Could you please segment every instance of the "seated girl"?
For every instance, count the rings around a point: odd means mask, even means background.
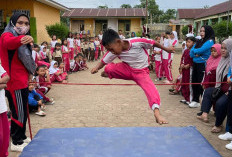
[[[62,77],[63,72],[59,70],[61,69],[58,68],[58,63],[57,61],[53,61],[52,60],[51,65],[49,69],[50,79],[51,82],[56,82],[67,83],[66,79]]]
[[[34,83],[30,83],[28,88],[29,90],[28,103],[30,112],[31,111],[36,110],[36,113],[35,114],[40,116],[44,116],[47,114],[42,110],[45,110],[46,107],[45,106],[43,103],[43,97],[35,91]]]
[[[65,65],[62,61],[59,66],[59,72],[61,72],[61,75],[59,75],[63,78],[61,79],[67,80],[68,79],[68,75],[66,71],[65,73],[64,67],[65,69]]]
[[[41,46],[39,54],[43,62],[44,61],[46,62],[49,63],[49,59],[47,55],[47,47],[45,46]]]

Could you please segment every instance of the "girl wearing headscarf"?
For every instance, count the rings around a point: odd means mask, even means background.
[[[134,32],[131,33],[131,38],[135,38],[136,37],[136,33]]]
[[[216,80],[216,70],[219,63],[221,59],[221,44],[214,44],[211,49],[211,54],[208,60],[207,61],[206,66],[205,73],[202,85],[203,85],[203,88],[206,89],[210,87],[214,87],[216,83],[212,84],[207,84],[210,82],[215,82]]]
[[[11,150],[14,151],[22,151],[25,146],[30,142],[30,139],[26,137],[25,133],[26,129],[27,114],[28,112],[27,107],[29,90],[28,92],[28,82],[29,78],[35,71],[36,66],[34,61],[32,57],[32,53],[31,46],[33,42],[33,38],[29,34],[30,27],[29,18],[26,14],[20,12],[16,12],[10,19],[9,23],[5,29],[4,33],[1,35],[0,42],[0,53],[2,65],[9,75],[11,80],[7,84],[6,95],[8,99],[10,109],[12,114],[11,119],[11,133],[12,137]]]
[[[232,74],[231,76],[232,68],[232,39],[226,39],[229,40],[225,43],[227,43],[226,48],[229,53],[230,51],[230,66],[229,71],[227,77],[227,81],[230,86],[230,88],[228,92],[228,97],[229,99],[227,111],[227,120],[228,124],[229,132],[227,132],[224,134],[217,136],[220,138],[218,139],[225,140],[230,140],[231,142],[225,146],[227,149],[232,150],[232,89],[231,91],[232,83]]]
[[[227,78],[227,74],[229,69],[229,64],[230,60],[229,53],[227,50],[229,50],[229,42],[232,41],[227,39],[222,43],[221,52],[221,59],[217,67],[216,72],[216,83],[215,87],[211,87],[206,89],[204,92],[201,109],[202,113],[203,112],[201,116],[197,116],[197,118],[205,122],[208,122],[208,114],[211,108],[213,103],[216,103],[215,107],[215,111],[216,119],[215,125],[212,129],[213,134],[214,133],[218,133],[222,131],[222,125],[225,118],[227,114],[227,109],[229,100],[228,93],[229,85],[226,83],[220,83],[222,82],[226,82]],[[221,91],[217,93],[215,97],[215,92],[217,88]]]
[[[67,79],[62,76],[63,72],[59,70],[58,66],[58,62],[57,61],[53,61],[52,60],[51,65],[49,69],[50,79],[51,82],[56,82],[54,81],[65,83],[66,83],[68,82],[64,79]]]
[[[200,34],[202,39],[197,41],[197,42],[191,50],[190,52],[190,56],[193,60],[193,68],[192,79],[192,83],[201,83],[203,79],[204,76],[206,63],[211,53],[211,47],[214,45],[215,41],[215,36],[214,31],[211,26],[205,25],[207,26],[202,26],[200,30]],[[203,93],[203,89],[201,85],[199,84],[195,85],[192,85],[193,93],[193,99],[191,103],[190,102],[189,107],[193,108],[196,107],[200,107],[199,98]]]
[[[165,51],[163,51],[162,54],[162,66],[165,73],[166,78],[167,79],[162,82],[169,84],[173,81],[173,79],[171,69],[172,62],[173,56],[174,55]],[[169,33],[171,32],[166,32],[166,39],[164,39],[164,46],[167,47],[176,47],[178,44],[178,39],[177,34],[174,30],[173,32]]]

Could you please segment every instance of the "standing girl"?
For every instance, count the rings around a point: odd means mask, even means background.
[[[69,37],[67,38],[68,44],[67,46],[69,51],[69,59],[73,58],[71,57],[74,56],[74,46],[75,48],[73,35],[70,31],[69,33]]]
[[[65,38],[62,42],[62,47],[61,48],[63,61],[65,65],[64,71],[67,72],[71,71],[70,70],[70,62],[69,55],[70,49],[69,51],[67,47],[67,43],[68,43],[66,39]]]
[[[154,51],[155,57],[154,55],[155,59],[155,71],[157,79],[156,77],[155,81],[161,80],[163,75],[162,75],[163,73],[161,56],[162,54],[162,50],[160,48],[154,47]],[[156,40],[159,44],[161,39],[161,38],[162,37],[158,36],[157,35]]]
[[[95,39],[94,43],[95,45],[95,60],[97,60],[100,56],[100,49],[101,47],[100,42],[98,36],[96,36]]]
[[[207,26],[202,26],[200,30],[200,34],[202,39],[197,41],[197,42],[193,47],[190,52],[190,56],[193,60],[193,66],[192,83],[201,83],[203,79],[204,75],[206,62],[208,59],[211,53],[211,47],[214,45],[215,41],[215,36],[213,28],[211,26],[205,25]],[[201,85],[199,84],[197,85],[192,85],[193,93],[193,99],[191,103],[190,102],[189,107],[193,108],[196,107],[200,107],[199,98],[203,93],[203,89]]]
[[[50,42],[51,48],[51,55],[53,55],[53,52],[55,48],[56,43],[58,42],[57,39],[56,35],[53,35],[52,37],[52,41]]]
[[[75,46],[74,51],[75,56],[79,53],[81,52],[81,47],[80,49],[81,44],[80,35],[79,34],[75,34],[74,43],[74,48]],[[73,58],[71,55],[72,61],[74,59],[74,55]]]
[[[58,64],[62,62],[62,58],[61,45],[60,43],[56,43],[55,48],[53,54],[53,59],[58,62]]]

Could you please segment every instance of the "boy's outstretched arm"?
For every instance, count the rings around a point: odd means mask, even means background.
[[[171,53],[175,53],[175,48],[173,47],[168,47],[170,48],[165,47],[157,42],[155,42],[154,47],[156,47],[160,48],[165,51]]]
[[[102,69],[105,65],[103,62],[99,62],[91,71],[92,74],[94,74],[98,72],[98,70]]]

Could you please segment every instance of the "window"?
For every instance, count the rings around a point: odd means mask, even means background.
[[[20,12],[25,13],[30,19],[30,11],[28,10],[13,10],[13,14],[16,12]]]

